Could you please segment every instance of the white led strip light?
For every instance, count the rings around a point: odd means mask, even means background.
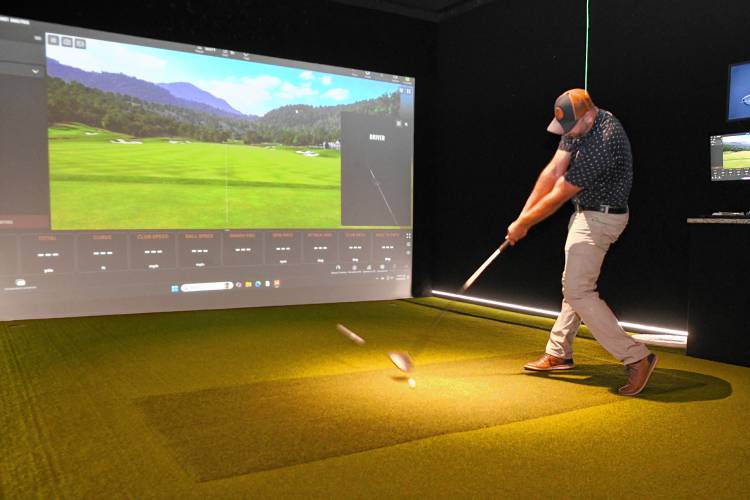
[[[559,311],[555,311],[520,305],[452,293],[432,289],[431,293],[436,296],[444,297],[494,306],[514,310],[522,311],[555,318],[559,316]],[[682,337],[687,337],[689,332],[685,331],[622,321],[619,323],[623,328],[660,333]]]

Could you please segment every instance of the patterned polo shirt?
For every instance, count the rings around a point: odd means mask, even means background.
[[[619,120],[607,111],[599,109],[592,127],[583,137],[561,137],[558,149],[571,152],[571,161],[565,179],[570,183],[583,189],[573,198],[573,202],[585,206],[597,206],[603,204],[615,207],[626,207],[633,181],[632,154],[629,140]]]

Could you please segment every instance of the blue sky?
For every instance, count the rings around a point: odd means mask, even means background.
[[[383,95],[398,90],[398,85],[390,83],[280,66],[250,62],[234,59],[90,39],[86,39],[86,50],[46,44],[47,55],[63,64],[91,72],[104,72],[121,73],[154,83],[187,82],[224,100],[240,112],[261,116],[271,110],[285,105],[304,104],[319,106],[346,104]]]
[[[723,144],[731,144],[750,148],[750,134],[744,134],[740,135],[735,135],[725,136],[721,139]]]

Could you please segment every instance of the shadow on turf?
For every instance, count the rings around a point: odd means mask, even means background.
[[[650,379],[648,386],[637,397],[643,399],[667,403],[701,401],[724,399],[732,394],[732,387],[730,383],[720,378],[708,375],[681,370],[656,368]],[[525,372],[526,376],[545,378],[552,380],[589,386],[610,387],[610,392],[617,394],[617,389],[625,383],[626,376],[622,366],[611,364],[578,364],[575,369],[569,371],[547,372]]]

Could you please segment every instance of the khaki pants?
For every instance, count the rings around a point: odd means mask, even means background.
[[[562,310],[552,329],[545,353],[568,359],[572,357],[572,345],[581,322],[585,323],[596,339],[609,352],[616,358],[627,364],[638,361],[649,355],[649,350],[642,344],[637,342],[624,332],[610,308],[599,296],[597,289],[597,283],[602,263],[610,245],[616,241],[626,226],[629,218],[629,214],[607,214],[590,211],[582,211],[573,214],[570,221],[565,248],[565,267],[562,277],[563,293]]]

